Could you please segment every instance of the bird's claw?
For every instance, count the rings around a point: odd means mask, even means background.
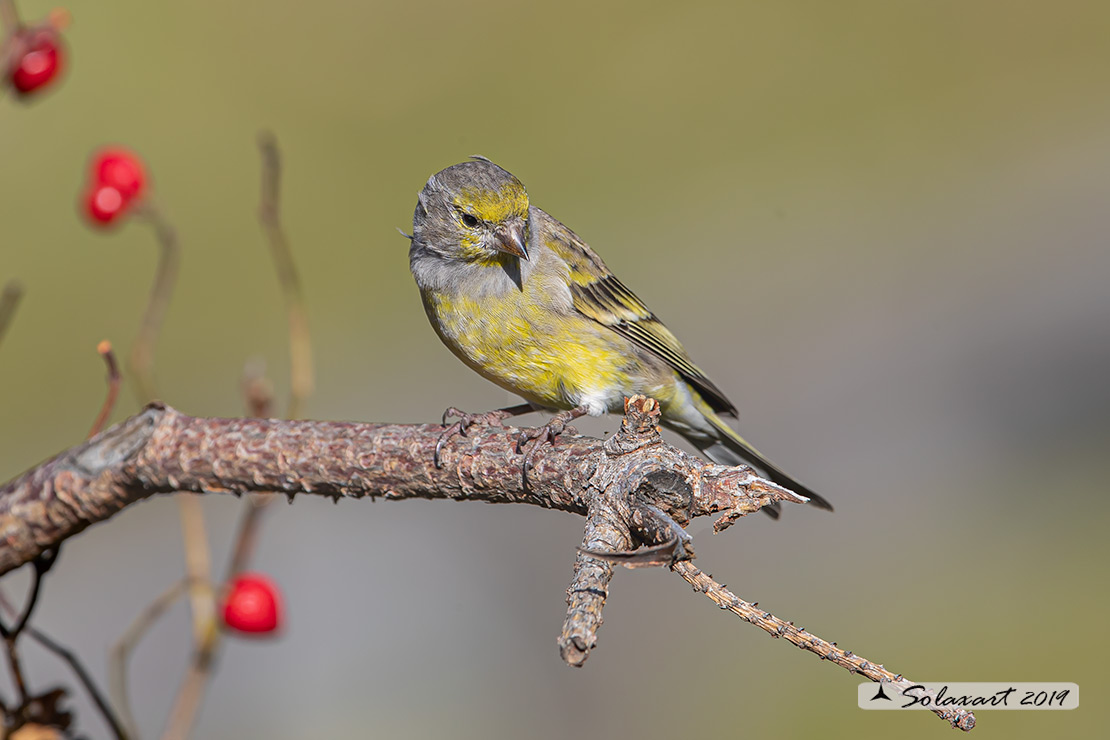
[[[448,419],[454,417],[459,417],[460,421],[466,420],[466,424],[469,425],[472,415],[453,406],[448,408],[442,413],[441,424],[443,426],[448,426]]]
[[[557,437],[565,430],[565,423],[554,420],[541,427],[523,430],[517,441],[516,450],[517,454],[524,452],[524,447],[530,440],[537,440],[526,452],[522,464],[522,470],[523,486],[526,491],[529,487],[529,471],[534,464],[534,460],[537,450],[547,442],[554,446]]]
[[[546,424],[540,427],[523,430],[517,440],[516,449],[517,454],[521,454],[529,441],[536,440],[526,453],[522,465],[523,486],[526,491],[529,487],[528,473],[533,466],[536,453],[543,445],[548,443],[554,446],[557,438],[567,430],[569,422],[586,414],[585,409],[577,408],[569,411],[564,411],[557,414]]]
[[[461,410],[455,407],[449,407],[444,411],[441,422],[446,428],[437,441],[434,456],[434,464],[437,469],[442,468],[441,453],[447,441],[456,434],[463,437],[467,436],[469,427],[480,424],[489,426],[500,425],[502,421],[512,415],[511,409],[500,409],[478,414],[472,414]],[[447,425],[450,417],[458,417],[458,421]]]

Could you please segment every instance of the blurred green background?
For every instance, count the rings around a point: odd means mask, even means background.
[[[0,98],[0,281],[19,277],[28,292],[0,353],[0,480],[81,440],[104,396],[103,366],[94,346],[108,337],[126,354],[146,298],[157,249],[141,224],[94,234],[74,208],[91,149],[122,142],[147,158],[160,203],[183,238],[184,267],[158,350],[157,378],[164,399],[189,414],[240,415],[243,363],[265,357],[281,396],[288,381],[284,308],[256,220],[259,128],[276,132],[287,160],[283,215],[303,275],[315,343],[318,390],[305,411],[310,418],[427,422],[450,404],[481,411],[511,400],[453,359],[427,326],[395,227],[408,228],[416,194],[431,173],[480,152],[520,176],[535,202],[580,233],[670,326],[741,410],[740,430],[766,453],[835,502],[836,514],[791,507],[779,523],[755,516],[715,538],[707,521],[692,525],[700,564],[746,598],[916,680],[1078,681],[1085,701],[1075,713],[980,712],[978,738],[1096,737],[1106,730],[1104,649],[1088,629],[1105,623],[1110,425],[1110,6],[1103,2],[584,3],[73,2],[69,72],[60,86],[27,106]],[[290,625],[278,643],[229,641],[197,729],[197,738],[369,737],[440,738],[938,736],[951,731],[929,713],[863,712],[855,707],[856,678],[726,616],[668,572],[618,572],[597,649],[581,671],[562,666],[555,647],[581,521],[548,511],[439,502],[329,502],[304,497],[270,512],[254,563],[284,585]],[[36,624],[76,647],[102,679],[107,645],[182,569],[177,505],[166,498],[138,505],[70,542],[46,586]],[[182,604],[147,637],[133,663],[132,699],[144,735],[157,736],[181,676],[190,633]],[[216,562],[223,564],[241,505],[228,496],[205,499]],[[53,658],[26,647],[32,686],[74,682]],[[104,730],[83,698],[78,721],[94,737]],[[48,2],[19,2],[26,18],[44,16]],[[126,387],[115,420],[138,408]],[[610,418],[579,425],[595,434],[615,427]]]

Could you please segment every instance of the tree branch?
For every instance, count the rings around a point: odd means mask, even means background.
[[[539,454],[527,489],[522,485],[521,457],[513,452],[514,434],[497,426],[471,431],[467,437],[454,437],[444,448],[440,470],[433,463],[434,448],[443,430],[439,425],[408,425],[190,417],[157,402],[85,443],[65,451],[0,488],[0,575],[7,573],[95,523],[106,520],[126,506],[158,493],[178,491],[212,493],[280,492],[291,496],[302,493],[335,497],[436,498],[529,504],[585,515],[601,493],[618,502],[623,496],[651,494],[659,480],[682,482],[680,494],[668,492],[655,504],[682,525],[694,517],[722,511],[719,528],[773,500],[802,501],[800,497],[759,478],[746,467],[731,468],[708,463],[663,443],[651,420],[659,414],[652,400],[631,404],[620,432],[606,441],[568,434]]]
[[[629,567],[669,565],[709,598],[752,623],[822,657],[875,680],[902,682],[902,678],[737,598],[688,562],[693,553],[684,526],[696,517],[720,513],[714,527],[718,532],[745,515],[777,501],[804,503],[805,499],[762,479],[745,466],[727,467],[709,463],[664,443],[658,433],[659,409],[653,399],[629,398],[620,430],[606,441],[568,434],[540,451],[524,486],[521,456],[513,451],[518,432],[494,426],[476,427],[449,439],[435,465],[435,449],[445,430],[441,425],[399,425],[248,419],[194,418],[158,403],[79,446],[64,452],[0,488],[0,576],[128,505],[158,493],[178,491],[237,494],[268,491],[337,497],[428,498],[530,504],[586,516],[585,533],[567,595],[568,611],[559,643],[564,662],[580,667],[594,647],[614,562]],[[943,717],[961,730],[974,727],[974,715],[965,713]]]

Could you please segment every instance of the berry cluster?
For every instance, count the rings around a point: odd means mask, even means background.
[[[85,212],[94,225],[107,226],[113,223],[146,193],[146,175],[141,160],[130,151],[117,147],[109,147],[100,150],[92,158],[89,172],[90,184],[82,199]]]

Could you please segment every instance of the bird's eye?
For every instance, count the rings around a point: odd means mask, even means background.
[[[469,213],[463,212],[461,216],[462,223],[469,228],[473,228],[477,227],[479,223],[479,219],[473,215]]]

